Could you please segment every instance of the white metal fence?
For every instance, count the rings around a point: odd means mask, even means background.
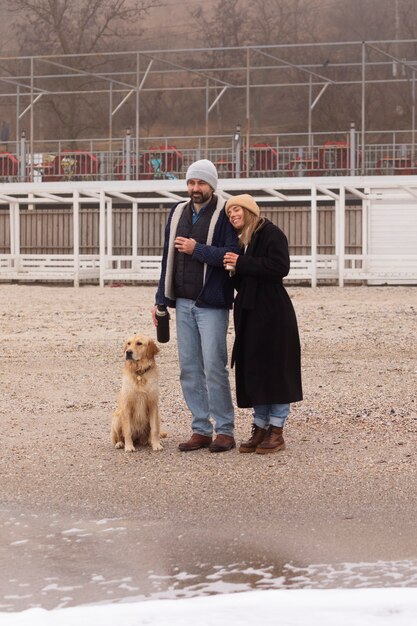
[[[101,286],[112,281],[157,281],[160,271],[160,255],[141,254],[138,239],[144,227],[137,227],[141,209],[160,211],[185,195],[184,182],[176,180],[145,181],[41,183],[19,184],[4,184],[0,196],[0,206],[8,212],[8,250],[0,254],[0,280],[27,281],[70,281],[77,285],[82,281],[97,281]],[[360,178],[356,177],[314,178],[307,179],[277,178],[223,179],[218,190],[226,197],[245,191],[250,192],[260,205],[264,214],[279,206],[294,207],[308,205],[309,217],[305,234],[309,243],[307,254],[291,254],[291,270],[288,280],[307,281],[313,286],[330,280],[342,286],[347,281],[361,281],[396,284],[417,284],[417,180],[414,176]],[[31,211],[36,216],[37,207],[62,207],[62,215],[71,215],[70,224],[72,251],[66,254],[29,254],[21,250],[21,219],[23,211]],[[98,211],[98,250],[87,255],[81,252],[82,231],[80,227],[80,215],[82,207],[95,207]],[[130,215],[130,253],[117,253],[114,236],[114,207],[122,205]],[[333,215],[329,222],[334,244],[330,253],[320,254],[321,236],[319,214],[324,208]],[[359,244],[356,240],[353,253],[346,219],[351,203],[360,207],[361,235]],[[384,237],[387,238],[387,253],[384,252]],[[384,210],[392,205],[393,211]]]

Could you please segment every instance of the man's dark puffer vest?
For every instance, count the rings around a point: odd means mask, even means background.
[[[174,264],[174,284],[176,297],[196,300],[201,292],[204,276],[204,267],[202,263],[189,255],[176,252]],[[216,207],[216,202],[212,202],[204,208],[195,224],[192,224],[192,212],[190,204],[183,213],[180,219],[177,230],[177,236],[191,238],[195,239],[199,243],[206,243],[210,221]]]

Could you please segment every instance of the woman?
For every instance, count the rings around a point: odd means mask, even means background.
[[[244,254],[239,255],[228,251],[224,257],[224,266],[230,271],[237,294],[234,305],[235,339],[232,356],[232,364],[235,368],[237,403],[239,407],[254,407],[251,438],[240,445],[239,452],[266,454],[285,449],[283,429],[288,416],[291,402],[302,400],[300,344],[296,316],[290,299],[281,281],[288,274],[290,265],[287,238],[281,230],[266,218],[260,218],[259,206],[249,194],[243,194],[229,198],[225,208],[231,223],[238,232]]]

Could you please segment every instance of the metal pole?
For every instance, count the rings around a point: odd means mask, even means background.
[[[207,79],[206,84],[206,102],[205,123],[205,155],[207,159],[208,157],[208,144],[209,122],[209,83]]]
[[[250,172],[250,134],[251,130],[250,117],[250,50],[251,49],[247,48],[247,58],[246,81],[246,177],[249,178]]]
[[[125,146],[125,179],[130,181],[131,177],[131,133],[130,129],[126,129]]]
[[[20,86],[17,86],[16,101],[16,136],[15,134],[16,140],[16,157],[19,162],[20,162],[20,147],[19,143],[20,131],[20,120],[19,116],[20,108]]]
[[[19,172],[19,180],[22,182],[26,181],[25,180],[26,164],[26,138],[25,131],[22,131],[21,135],[20,144],[20,149]]]
[[[31,90],[30,97],[31,106],[30,111],[30,167],[29,178],[32,183],[33,179],[34,152],[34,97],[33,99],[34,91],[34,59],[35,58],[31,57],[30,66],[31,75],[30,80],[30,86]]]
[[[113,96],[113,92],[112,88],[114,84],[110,83],[109,96],[109,156],[111,165],[113,163],[112,148],[112,139],[113,131],[112,126]]]
[[[137,58],[136,73],[137,74],[136,81],[136,122],[135,120],[136,128],[136,145],[135,150],[136,156],[135,173],[135,177],[137,181],[139,179],[140,165],[140,148],[139,144],[140,140],[140,56],[141,55],[137,54]]]
[[[415,77],[415,73],[413,70],[412,77],[412,132],[412,136],[411,157],[414,165],[415,153],[415,142],[416,120],[416,90]]]
[[[308,142],[309,150],[311,153],[312,143],[312,77],[310,74],[309,79],[309,96],[308,117]]]
[[[361,167],[361,172],[363,176],[365,173],[365,126],[366,122],[365,115],[365,97],[366,93],[365,86],[365,72],[366,56],[366,52],[365,41],[362,44],[362,79],[361,112],[361,150],[362,154]]]
[[[349,143],[350,147],[350,175],[353,176],[356,174],[356,142],[355,123],[351,121],[350,126],[350,139]]]
[[[240,178],[241,172],[241,128],[240,124],[237,124],[235,133],[234,138],[234,150],[235,156],[234,160],[235,164],[235,178]]]

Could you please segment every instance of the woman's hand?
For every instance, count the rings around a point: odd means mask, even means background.
[[[225,256],[224,254],[223,262],[225,269],[229,270],[233,270],[236,268],[236,264],[239,257],[239,255],[232,252],[226,252]]]

